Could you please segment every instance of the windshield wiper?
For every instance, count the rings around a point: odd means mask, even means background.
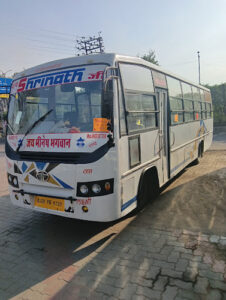
[[[24,136],[21,141],[20,141],[16,150],[16,152],[18,152],[23,143],[24,139],[31,131],[37,124],[45,119],[47,115],[49,115],[53,110],[54,109],[50,109],[50,110],[37,120],[36,120],[26,132]]]

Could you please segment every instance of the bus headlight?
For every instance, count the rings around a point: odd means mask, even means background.
[[[18,181],[16,177],[14,177],[13,180],[14,181],[12,181],[14,186],[18,186]]]
[[[9,174],[8,175],[8,180],[9,184],[11,184],[13,179],[13,176]]]
[[[96,184],[92,185],[92,191],[96,194],[100,193],[101,189],[101,186],[99,184]]]
[[[80,192],[85,195],[88,194],[88,187],[84,184],[80,186]]]
[[[81,197],[94,197],[108,195],[114,193],[114,179],[112,178],[108,179],[95,181],[85,182],[78,182],[77,185],[77,191],[76,196]]]
[[[8,176],[8,183],[12,186],[18,188],[19,186],[18,180],[17,176],[12,175],[8,173],[7,178]]]

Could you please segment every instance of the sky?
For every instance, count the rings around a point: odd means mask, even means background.
[[[200,51],[201,83],[213,85],[226,82],[226,0],[220,0],[132,0],[44,0],[0,0],[1,15],[0,20],[0,74],[6,71],[6,76],[49,61],[74,56],[76,52],[75,47],[77,39],[82,36],[97,36],[100,30],[104,41],[105,51],[134,56],[146,54],[150,50],[154,50],[159,63],[164,69],[197,83],[198,83],[198,62],[197,51]]]

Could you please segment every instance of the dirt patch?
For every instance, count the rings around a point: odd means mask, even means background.
[[[213,242],[209,241],[208,236],[198,235],[191,235],[187,234],[189,235],[183,235],[180,239],[180,241],[184,242],[185,246],[185,249],[190,249],[192,250],[194,255],[198,255],[205,256],[211,258],[211,263],[215,260],[221,261],[226,261],[226,245],[222,245],[219,241],[220,237],[216,236],[213,237],[218,238],[218,242]]]
[[[190,167],[188,168],[166,188],[155,202],[149,205],[143,213],[149,220],[149,222],[152,226],[164,229],[170,228],[185,229],[193,231],[199,231],[205,233],[225,235],[226,236],[226,204],[226,151],[210,151],[212,152],[207,152],[199,165]]]

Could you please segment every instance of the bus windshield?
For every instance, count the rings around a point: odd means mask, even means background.
[[[8,116],[8,122],[9,126],[8,130],[8,134],[25,134],[34,123],[48,112],[51,111],[47,116],[32,129],[31,133],[45,134],[52,133],[65,133],[88,132],[93,132],[93,118],[104,118],[111,119],[111,106],[108,100],[102,98],[102,81],[94,81],[92,82],[78,82],[74,83],[51,86],[43,88],[38,88],[11,94]]]

